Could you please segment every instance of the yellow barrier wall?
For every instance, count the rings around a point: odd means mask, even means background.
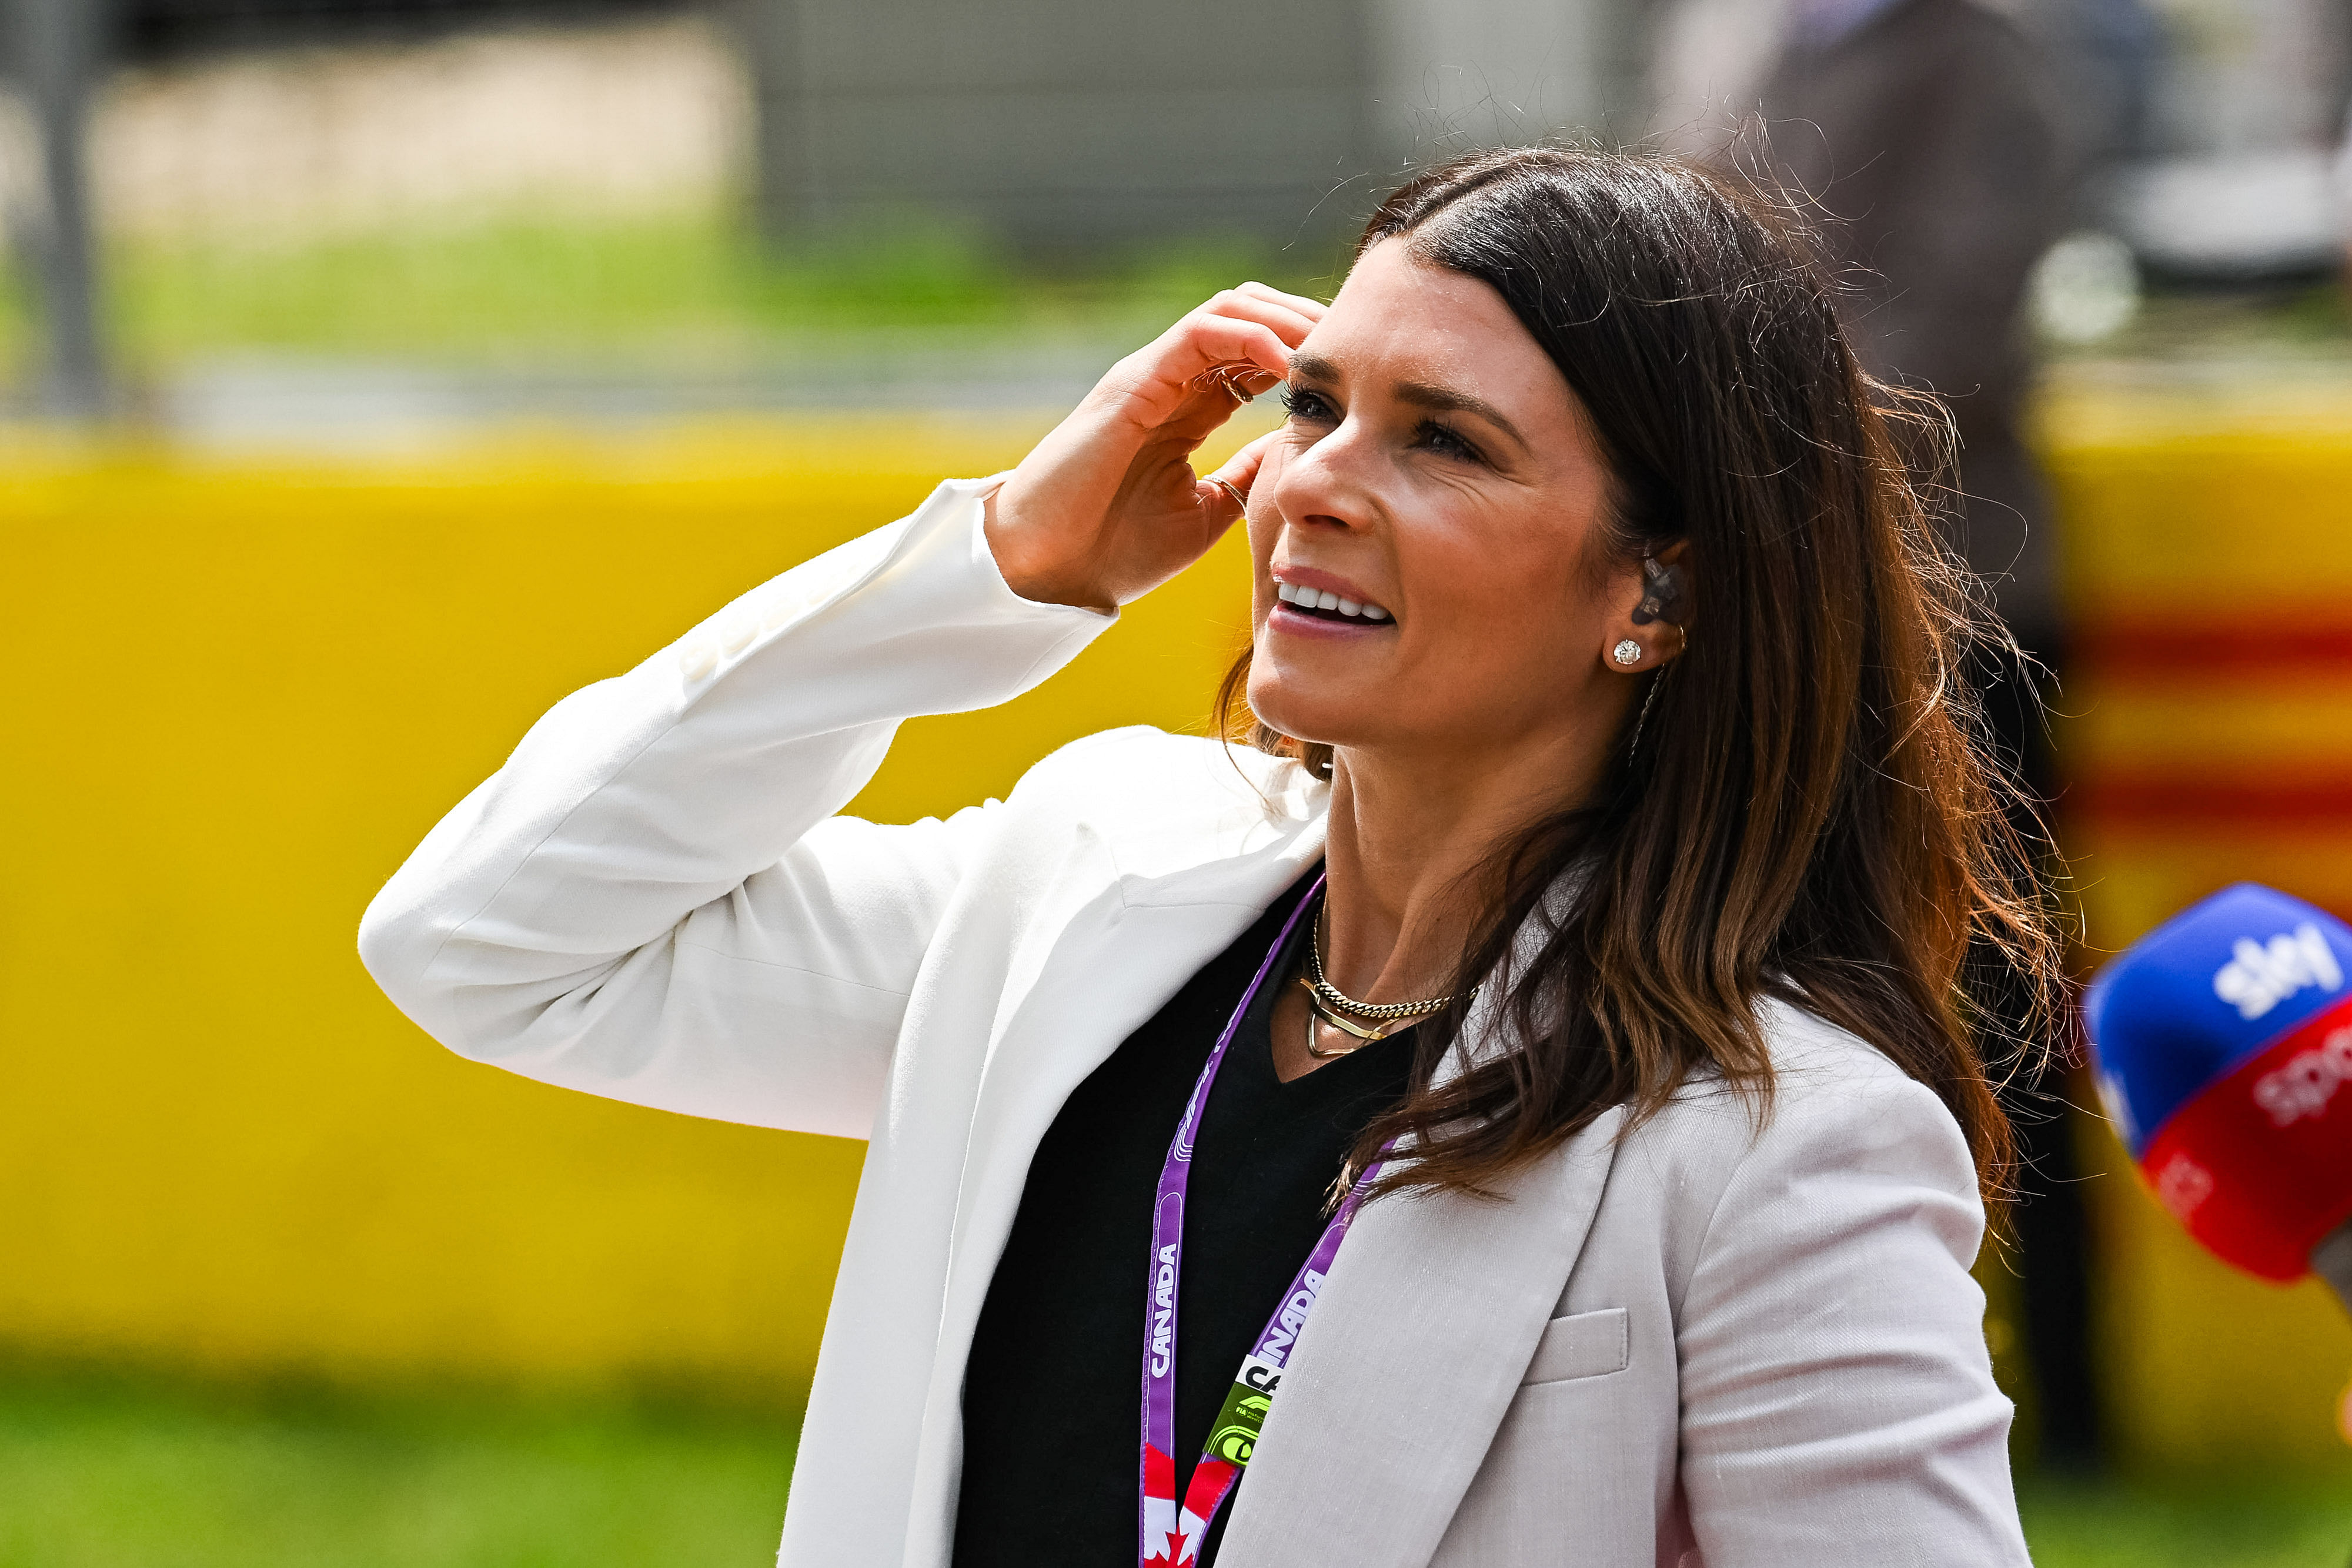
[[[2082,653],[2069,674],[2056,732],[2072,783],[2058,816],[2095,957],[2116,950],[2199,898],[2237,880],[2262,881],[2352,916],[2352,400],[2292,388],[2217,388],[2206,397],[2105,392],[2058,401],[2047,423]],[[2352,1374],[2352,1322],[2320,1284],[2275,1287],[2232,1271],[2195,1247],[2149,1195],[2103,1122],[2083,1127],[2098,1259],[2095,1302],[2111,1441],[2131,1468],[2190,1471],[2288,1466],[2352,1475],[2352,1453],[2334,1427],[2337,1401]]]
[[[549,1380],[646,1379],[786,1402],[806,1379],[858,1164],[858,1145],[676,1118],[544,1088],[448,1057],[382,1001],[351,950],[359,910],[406,851],[557,696],[629,665],[756,580],[908,508],[940,475],[982,473],[1013,460],[1035,428],[797,421],[593,445],[557,440],[390,474],[16,453],[0,462],[9,765],[0,772],[8,874],[0,888],[0,1343],[236,1370],[305,1366],[336,1377],[438,1374]],[[2055,452],[2085,622],[2225,613],[2284,580],[2321,601],[2352,591],[2352,448],[2326,421],[2284,438],[2099,406],[2064,411]],[[2232,1275],[2189,1247],[2095,1135],[2104,1333],[2120,1447],[2140,1466],[2347,1465],[2327,1410],[2352,1364],[2352,1332],[2315,1288],[2280,1291]],[[1230,541],[1039,692],[996,712],[911,724],[857,810],[899,821],[1003,792],[1027,763],[1063,740],[1120,722],[1197,725],[1243,627],[1241,559]],[[2290,685],[2085,676],[2070,690],[2069,758],[2086,778],[2344,746],[2352,684],[2307,668]],[[2111,949],[2221,881],[2251,875],[2352,910],[2352,830],[2148,831],[2074,813],[2065,829],[2084,864],[2093,944]]]
[[[40,1351],[159,1359],[226,1370],[296,1365],[339,1376],[434,1372],[568,1379],[628,1376],[791,1400],[811,1367],[863,1145],[694,1121],[541,1087],[443,1053],[377,994],[352,953],[360,911],[407,851],[558,696],[635,664],[742,590],[829,546],[903,514],[943,475],[985,473],[1013,462],[1037,430],[802,423],[598,448],[560,443],[393,476],[17,455],[5,483],[8,764],[0,774],[8,864],[0,913],[0,1024],[9,1061],[0,1102],[0,1339]],[[1236,535],[1039,692],[993,713],[914,723],[855,810],[902,821],[1003,793],[1030,761],[1071,737],[1125,722],[1196,727],[1245,626],[1246,571]]]

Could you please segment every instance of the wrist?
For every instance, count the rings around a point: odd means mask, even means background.
[[[982,497],[982,533],[1001,577],[1013,594],[1034,602],[1060,605],[1114,614],[1118,607],[1115,601],[1068,570],[1066,564],[1034,548],[1034,533],[998,506],[1004,488],[1002,485]]]

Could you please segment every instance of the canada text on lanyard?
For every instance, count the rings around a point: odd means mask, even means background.
[[[1319,1238],[1234,1376],[1179,1506],[1175,1487],[1174,1439],[1178,1292],[1183,1248],[1183,1206],[1196,1131],[1222,1061],[1302,915],[1312,907],[1324,884],[1320,877],[1289,916],[1202,1068],[1163,1165],[1156,1195],[1142,1370],[1142,1426],[1139,1556],[1141,1568],[1181,1568],[1195,1560],[1203,1534],[1248,1462],[1294,1343],[1312,1308],[1364,1191],[1381,1167],[1376,1161],[1360,1175]]]

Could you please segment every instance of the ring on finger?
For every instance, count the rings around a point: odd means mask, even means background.
[[[1211,476],[1209,482],[1224,491],[1232,499],[1238,509],[1246,513],[1247,497],[1229,481],[1220,476]]]
[[[1193,384],[1225,391],[1244,404],[1254,401],[1254,394],[1243,384],[1242,377],[1255,372],[1252,367],[1222,365],[1212,368],[1196,378]]]

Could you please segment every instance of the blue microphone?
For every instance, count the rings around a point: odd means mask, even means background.
[[[2315,906],[2259,884],[2240,883],[2203,900],[2156,929],[2102,968],[2084,1003],[2102,1099],[2154,1194],[2200,1243],[2231,1265],[2281,1283],[2317,1271],[2352,1308],[2352,926]]]

